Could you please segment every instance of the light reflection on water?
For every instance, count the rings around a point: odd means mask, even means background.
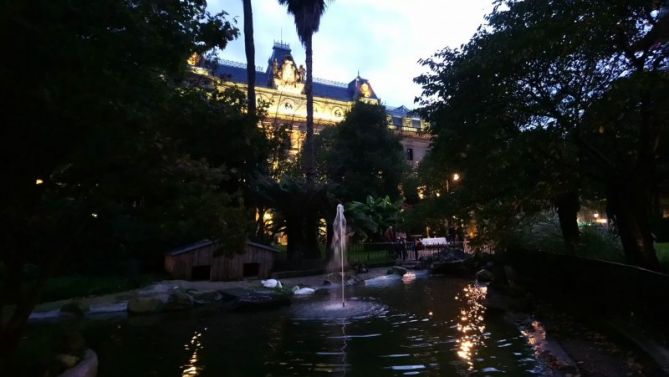
[[[485,326],[484,317],[486,308],[483,303],[487,293],[487,287],[476,284],[468,284],[463,288],[462,292],[455,296],[456,301],[462,303],[458,317],[457,328],[459,335],[456,343],[458,347],[457,353],[458,357],[465,361],[470,371],[474,369],[474,360],[478,350],[484,343]]]
[[[410,285],[397,278],[394,284],[351,288],[346,313],[339,302],[333,305],[324,297],[296,300],[291,307],[270,311],[240,314],[217,311],[173,313],[162,317],[141,317],[141,323],[126,322],[117,333],[120,345],[109,344],[110,329],[101,322],[92,323],[87,338],[100,357],[100,375],[107,377],[136,375],[149,376],[165,376],[179,374],[190,377],[227,376],[398,376],[413,375],[430,376],[485,375],[499,370],[511,376],[529,376],[536,363],[535,357],[524,336],[514,327],[500,319],[488,318],[481,302],[486,294],[485,288],[462,280],[435,278],[411,280]]]
[[[190,353],[190,357],[188,361],[182,368],[182,377],[195,377],[199,375],[203,368],[204,367],[197,365],[199,364],[198,353],[204,348],[202,342],[202,337],[203,333],[196,330],[191,338],[188,343],[184,345],[185,350]]]

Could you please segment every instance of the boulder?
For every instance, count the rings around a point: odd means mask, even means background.
[[[143,314],[156,313],[162,311],[168,299],[160,295],[158,296],[138,296],[130,299],[127,306],[128,312],[132,314]]]
[[[63,305],[60,309],[60,314],[71,315],[78,317],[83,317],[91,309],[87,303],[77,300],[72,300]]]
[[[179,290],[175,290],[170,294],[168,299],[163,308],[166,311],[176,311],[189,309],[193,307],[194,303],[193,297],[192,297],[187,293]]]
[[[220,291],[214,290],[200,291],[192,289],[187,291],[187,292],[192,298],[195,304],[209,304],[219,302],[223,300],[223,296]]]
[[[396,274],[402,276],[408,272],[408,269],[404,267],[400,266],[394,266],[389,270],[392,274]]]
[[[278,308],[284,306],[290,305],[291,301],[288,295],[268,292],[250,291],[244,295],[239,297],[235,309],[237,311],[247,312],[269,310]]]
[[[480,269],[476,274],[476,278],[478,282],[485,283],[491,282],[495,280],[495,276],[490,270],[486,269]]]

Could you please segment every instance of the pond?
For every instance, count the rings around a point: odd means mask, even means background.
[[[100,361],[99,376],[315,376],[319,375],[354,376],[392,376],[415,375],[431,376],[542,375],[542,369],[527,338],[513,325],[498,317],[489,314],[481,304],[487,289],[470,281],[441,277],[412,279],[378,279],[368,284],[349,288],[347,293],[351,298],[346,312],[340,311],[341,304],[336,298],[316,297],[295,299],[291,306],[276,310],[253,313],[225,313],[210,307],[194,311],[142,317],[96,319],[79,324],[90,346],[98,353]],[[32,332],[54,324],[33,324]]]

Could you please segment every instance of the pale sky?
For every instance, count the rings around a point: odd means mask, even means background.
[[[492,7],[492,0],[334,0],[329,3],[321,22],[319,32],[314,35],[313,43],[314,55],[314,77],[349,83],[360,72],[361,76],[369,80],[376,93],[385,105],[415,107],[414,99],[422,90],[411,80],[425,70],[416,62],[422,58],[427,58],[443,47],[457,47],[469,40]],[[257,66],[266,67],[274,41],[282,40],[290,45],[293,56],[298,64],[304,64],[304,50],[297,37],[293,19],[276,0],[253,0],[255,52]],[[237,18],[237,26],[243,31],[242,0],[209,0],[208,10],[213,13],[224,10],[229,13],[230,18]],[[222,53],[221,58],[245,63],[243,32],[239,38],[231,43]]]

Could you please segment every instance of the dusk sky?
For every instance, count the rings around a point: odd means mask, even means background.
[[[385,105],[415,107],[414,98],[420,94],[420,87],[412,82],[413,78],[424,71],[417,61],[430,56],[443,47],[458,47],[470,38],[492,8],[492,0],[337,0],[330,2],[322,19],[319,32],[314,35],[314,77],[349,83],[360,72],[361,76],[370,80],[372,86]],[[274,41],[282,40],[290,45],[297,64],[304,64],[304,50],[297,37],[293,19],[276,0],[253,0],[256,55],[256,65],[266,67]],[[209,9],[212,13],[224,10],[228,12],[231,18],[237,17],[239,29],[243,28],[242,0],[209,0]],[[239,37],[223,51],[221,58],[245,63],[243,36]]]

